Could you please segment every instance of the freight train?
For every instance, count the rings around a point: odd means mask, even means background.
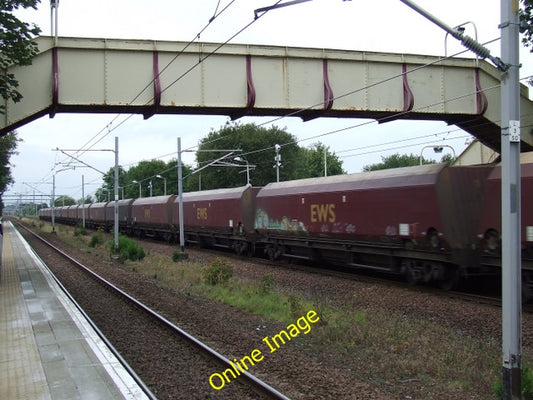
[[[184,241],[204,247],[221,247],[246,255],[264,255],[271,259],[301,259],[324,265],[339,264],[356,269],[373,270],[401,275],[412,283],[434,283],[449,289],[461,278],[500,274],[501,188],[500,165],[456,166],[434,164],[420,166],[272,183],[262,187],[244,187],[183,193]],[[120,231],[128,235],[156,237],[175,242],[179,235],[179,197],[174,195],[118,200]],[[533,153],[521,155],[522,194],[521,232],[523,288],[526,297],[533,297],[533,212],[528,205],[533,197]],[[78,225],[83,219],[89,228],[111,229],[114,224],[114,201],[80,206],[55,207],[54,212],[55,222]],[[52,208],[40,209],[40,219],[52,219]]]

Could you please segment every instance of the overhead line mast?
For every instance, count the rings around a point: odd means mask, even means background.
[[[478,56],[491,60],[501,72],[501,197],[502,201],[501,216],[502,226],[501,230],[502,266],[502,339],[503,361],[503,400],[521,400],[521,349],[522,345],[521,324],[521,244],[520,217],[521,209],[520,166],[520,124],[519,49],[519,33],[518,0],[501,0],[501,53],[502,59],[490,55],[490,51],[469,36],[464,35],[461,30],[450,27],[409,0],[399,0],[445,30]]]

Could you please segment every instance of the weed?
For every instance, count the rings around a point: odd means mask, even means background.
[[[227,283],[233,275],[233,267],[228,261],[224,261],[217,258],[207,267],[203,270],[203,274],[204,282],[210,285],[214,285],[223,284]]]
[[[274,278],[270,275],[264,275],[261,279],[259,283],[259,292],[265,294],[269,293],[275,288],[276,284],[276,282]]]
[[[89,247],[95,248],[98,246],[103,243],[103,237],[101,233],[99,232],[98,232],[91,237],[91,240],[89,244]]]
[[[172,261],[175,262],[179,262],[188,259],[188,255],[185,253],[175,251],[172,255]]]
[[[526,363],[523,363],[521,372],[521,376],[522,398],[525,400],[533,400],[533,371],[530,365]],[[500,379],[499,381],[495,382],[493,386],[493,392],[497,399],[503,399],[503,383]]]
[[[294,295],[290,295],[288,298],[288,302],[290,307],[290,312],[293,317],[299,317],[305,313],[301,298],[298,296]]]
[[[86,230],[81,224],[77,224],[74,231],[74,236],[85,236],[87,235],[87,231]]]
[[[146,255],[142,247],[138,245],[135,241],[123,235],[119,235],[119,240],[118,253],[123,259],[127,259],[133,261],[142,260]],[[110,252],[113,253],[114,251],[114,242],[110,240],[109,245]]]

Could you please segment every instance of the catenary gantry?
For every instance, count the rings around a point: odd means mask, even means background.
[[[65,112],[96,113],[138,113],[147,118],[155,114],[197,114],[228,115],[235,119],[244,116],[298,116],[305,120],[320,117],[370,118],[385,122],[396,119],[440,120],[459,126],[496,151],[500,149],[500,71],[486,61],[462,58],[442,58],[432,56],[273,46],[182,42],[80,38],[65,38],[38,37],[39,52],[31,66],[14,66],[9,69],[19,82],[23,99],[20,103],[6,102],[6,112],[0,122],[0,133],[5,133],[44,115]],[[522,150],[532,150],[533,104],[529,99],[527,87],[521,86],[521,118]]]

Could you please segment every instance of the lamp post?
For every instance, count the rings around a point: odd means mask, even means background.
[[[276,168],[276,182],[279,182],[279,169],[281,165],[281,156],[279,152],[280,152],[281,147],[279,144],[275,144],[275,152],[276,150],[275,163],[274,168]]]
[[[141,182],[140,182],[136,180],[132,180],[132,183],[140,185],[139,186],[139,198],[143,197],[142,196],[142,193]]]
[[[102,188],[102,192],[104,192],[104,190],[107,194],[107,202],[111,201],[110,200],[110,193],[109,189],[105,188]]]
[[[422,154],[425,148],[433,148],[434,152],[436,153],[440,153],[442,152],[444,147],[451,149],[453,154],[453,158],[456,159],[456,155],[455,151],[453,147],[449,145],[442,145],[438,144],[440,145],[428,145],[421,148],[419,159],[419,165],[423,165],[423,159]]]
[[[250,165],[247,159],[241,156],[238,156],[234,158],[234,161],[243,162],[247,163],[246,164],[246,168],[247,180],[246,179],[247,184],[250,184],[250,167],[253,169],[255,169],[255,165]]]
[[[166,178],[158,174],[158,175],[154,176],[157,178],[165,180],[164,181],[164,196],[166,196],[167,192],[167,182]]]

